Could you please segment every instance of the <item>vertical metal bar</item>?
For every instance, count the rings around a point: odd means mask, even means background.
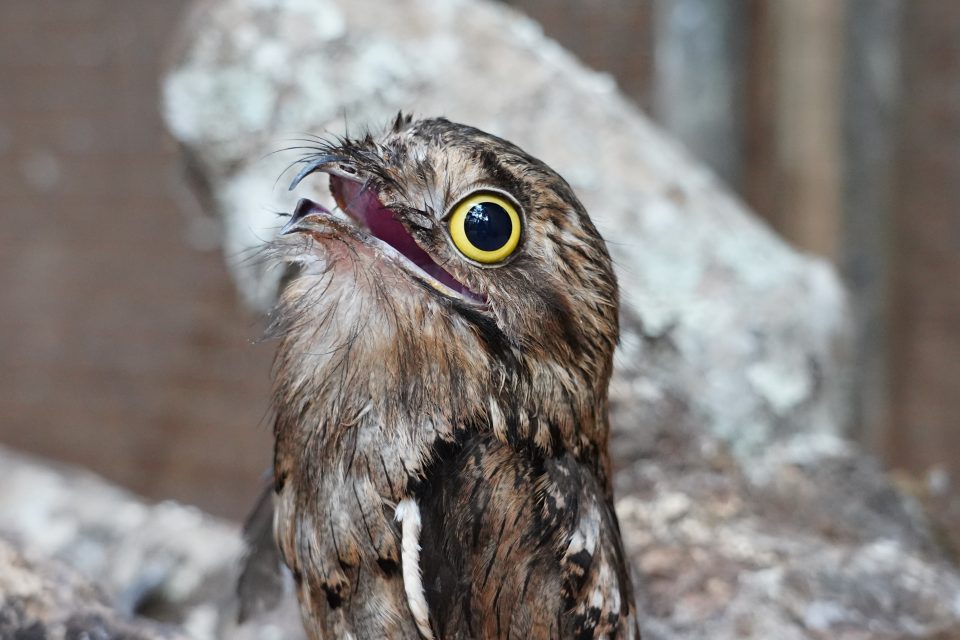
[[[722,178],[737,189],[741,186],[743,173],[744,83],[744,59],[747,41],[746,0],[654,0],[654,36],[653,111],[655,119],[689,148],[695,156],[706,162]]]
[[[851,0],[844,36],[847,48],[843,88],[843,126],[844,180],[842,196],[843,211],[839,263],[850,292],[856,330],[854,421],[858,439],[872,449],[877,450],[889,425],[889,351],[890,275],[894,258],[891,244],[896,171],[896,149],[901,97],[901,51],[903,0]]]
[[[834,0],[811,0],[795,1],[779,0],[772,3],[778,44],[776,77],[777,147],[781,179],[781,231],[800,248],[831,258],[835,258],[840,214],[841,102],[838,98],[841,89],[843,60],[843,30],[845,3]]]

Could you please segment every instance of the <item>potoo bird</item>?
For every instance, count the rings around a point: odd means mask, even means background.
[[[413,120],[401,115],[383,134],[320,144],[303,158],[291,189],[315,173],[327,174],[335,210],[302,198],[275,244],[283,260],[297,265],[297,273],[285,286],[275,314],[274,331],[280,341],[274,369],[275,448],[274,536],[283,561],[294,575],[303,619],[310,638],[638,638],[631,582],[613,504],[608,449],[608,385],[618,333],[618,288],[605,244],[572,189],[557,173],[510,142],[446,119]]]

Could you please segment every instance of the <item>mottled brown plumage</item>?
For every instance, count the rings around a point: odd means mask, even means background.
[[[613,507],[607,447],[608,425],[607,389],[618,331],[616,282],[605,245],[568,184],[547,166],[500,138],[441,119],[414,121],[400,116],[384,135],[322,145],[305,158],[295,183],[316,172],[329,174],[331,190],[344,216],[302,200],[275,247],[283,260],[298,265],[298,274],[284,288],[273,328],[280,341],[275,366],[275,535],[283,560],[294,574],[305,624],[312,638],[637,638],[632,590]],[[523,226],[518,247],[502,262],[481,265],[466,258],[450,238],[450,209],[475,193],[492,194],[515,207]]]

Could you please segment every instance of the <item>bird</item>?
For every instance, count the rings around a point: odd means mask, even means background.
[[[442,118],[416,118],[400,113],[380,131],[356,137],[318,138],[299,159],[290,191],[325,174],[335,207],[301,198],[271,245],[272,256],[289,270],[269,326],[277,347],[273,368],[274,456],[272,492],[272,535],[280,558],[291,573],[308,638],[419,638],[429,640],[471,638],[640,638],[631,575],[614,507],[608,441],[608,389],[619,332],[617,283],[607,246],[569,184],[555,171],[514,144],[482,130]]]

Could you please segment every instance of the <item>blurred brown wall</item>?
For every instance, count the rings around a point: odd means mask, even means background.
[[[166,141],[157,108],[160,54],[185,3],[181,0],[2,0],[0,12],[0,320],[0,442],[89,467],[148,496],[178,498],[230,516],[242,515],[270,458],[269,425],[265,423],[270,345],[252,346],[261,329],[240,308],[212,236],[181,181],[174,147]]]
[[[953,472],[954,480],[960,480],[960,2],[911,2],[906,6],[903,29],[903,96],[899,134],[901,148],[896,175],[897,182],[891,250],[894,259],[892,313],[892,410],[888,452],[891,459],[914,469],[936,464]]]

